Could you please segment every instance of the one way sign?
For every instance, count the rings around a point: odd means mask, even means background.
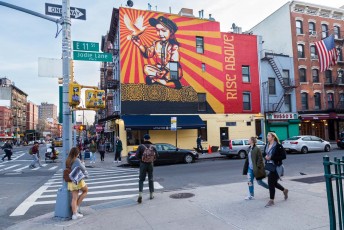
[[[45,3],[45,14],[47,15],[58,16],[62,17],[62,5],[58,5],[49,3]],[[86,20],[86,10],[84,9],[74,7],[70,7],[70,14],[71,18],[75,19]]]

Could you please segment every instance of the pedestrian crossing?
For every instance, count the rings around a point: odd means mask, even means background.
[[[136,197],[138,194],[138,182],[139,170],[137,169],[118,168],[112,169],[92,168],[88,169],[89,177],[85,181],[88,187],[88,193],[81,206],[86,206],[112,200],[116,200]],[[63,183],[62,174],[62,170],[58,170],[47,182],[34,192],[13,211],[9,216],[19,216],[23,215],[33,206],[55,204],[56,202],[57,193],[58,189],[62,188]],[[154,182],[155,192],[164,188],[158,182]],[[148,190],[148,179],[147,177],[144,186],[144,190]]]
[[[12,161],[15,160],[16,160],[26,154],[26,152],[22,150],[18,150],[20,151],[13,151],[13,153],[11,157]],[[2,152],[1,150],[0,156],[1,154],[1,158],[5,155],[3,150]],[[11,161],[7,161],[7,157],[6,156],[5,161],[2,162],[4,163],[9,162]]]
[[[5,173],[17,173],[33,171],[41,170],[48,171],[52,171],[56,170],[60,167],[60,163],[56,163],[42,164],[43,167],[37,167],[32,169],[28,167],[32,161],[33,160],[28,160],[24,161],[14,161],[16,162],[9,161],[12,163],[0,163],[0,174]]]

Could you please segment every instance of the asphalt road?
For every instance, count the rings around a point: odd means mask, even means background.
[[[59,172],[60,164],[48,164],[43,168],[37,170],[25,169],[17,171],[12,171],[19,167],[29,165],[31,159],[29,155],[24,153],[28,152],[28,147],[14,149],[18,158],[10,162],[0,162],[0,181],[1,185],[0,194],[0,230],[19,222],[50,212],[54,212],[54,204],[56,192],[48,188],[42,196],[37,198],[35,203],[23,214],[15,216],[11,216],[25,201],[35,193],[44,187],[47,181],[55,177]],[[157,193],[165,191],[174,191],[193,188],[201,186],[209,186],[246,181],[246,177],[242,175],[242,168],[245,160],[237,159],[217,158],[215,159],[205,159],[199,160],[192,164],[183,164],[156,166],[154,169],[154,177],[158,186]],[[90,199],[84,203],[88,206],[111,201],[111,199],[118,199],[137,195],[137,186],[138,168],[126,167],[118,167],[112,162],[113,158],[113,153],[107,153],[104,163],[99,162],[99,156],[96,164],[91,169],[94,176],[86,183],[101,183],[103,179],[105,184],[98,184],[89,195]],[[323,169],[322,160],[324,155],[328,154],[331,158],[344,156],[343,150],[335,149],[328,153],[289,154],[284,162],[287,177],[304,175],[305,177],[309,175],[323,173]],[[122,193],[113,189],[104,191],[103,187],[112,186],[116,186],[116,188],[124,183],[132,185],[131,189],[120,189]],[[58,183],[50,186],[59,187]],[[2,169],[12,167],[6,171]],[[12,166],[20,164],[20,166],[15,167]],[[116,183],[122,183],[122,184],[114,185]]]

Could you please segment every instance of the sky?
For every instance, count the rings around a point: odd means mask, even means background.
[[[57,28],[56,23],[2,6],[0,6],[0,78],[6,77],[14,82],[16,86],[28,94],[28,100],[38,105],[42,102],[52,103],[58,106],[58,80],[53,78],[38,77],[38,57],[61,59],[62,51],[62,33],[55,39]],[[289,1],[283,0],[218,0],[214,1],[204,0],[132,0],[134,4],[133,8],[147,10],[149,2],[152,6],[152,10],[162,12],[169,12],[169,6],[173,14],[178,14],[181,8],[189,8],[194,10],[194,15],[198,17],[198,11],[203,9],[205,19],[210,13],[215,20],[220,22],[222,32],[230,32],[233,23],[242,28],[242,31],[247,31]],[[101,43],[101,37],[107,33],[110,27],[112,9],[126,5],[127,0],[70,0],[70,6],[86,9],[86,20],[80,20],[72,19],[71,33],[72,41],[85,41]],[[100,62],[74,61],[74,75],[77,82],[82,85],[97,86],[99,82],[100,72]],[[1,0],[4,2],[45,14],[45,3],[62,5],[62,0]],[[306,2],[337,8],[344,5],[344,1],[332,0],[306,0]],[[85,111],[85,121],[92,124],[94,117],[94,111]],[[77,122],[82,120],[82,112],[78,112]]]

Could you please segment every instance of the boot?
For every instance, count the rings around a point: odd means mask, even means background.
[[[154,199],[154,193],[152,193],[154,192],[150,193],[150,198],[151,200]]]
[[[269,200],[267,204],[266,203],[265,207],[270,207],[274,205],[274,200]]]
[[[284,189],[283,193],[284,195],[284,199],[287,200],[288,198],[288,192],[289,190],[288,189]]]

